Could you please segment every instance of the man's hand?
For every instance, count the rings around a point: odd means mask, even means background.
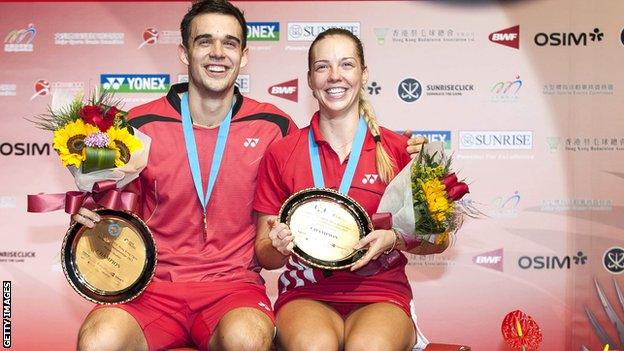
[[[86,208],[81,207],[78,213],[72,215],[72,220],[81,224],[89,228],[93,228],[97,222],[101,220],[100,216],[96,213]]]

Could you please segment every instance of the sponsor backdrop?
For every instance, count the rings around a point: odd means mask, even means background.
[[[365,88],[382,124],[394,130],[407,130],[444,142],[446,150],[454,155],[455,165],[469,181],[473,199],[488,217],[467,221],[445,254],[410,258],[408,269],[422,330],[432,341],[466,343],[476,350],[508,350],[500,336],[500,324],[505,314],[519,308],[535,318],[544,332],[543,350],[602,350],[606,343],[621,351],[624,337],[622,299],[618,299],[624,267],[624,160],[623,77],[624,3],[614,1],[546,0],[542,1],[476,2],[425,1],[383,2],[239,2],[250,22],[250,64],[242,71],[238,83],[244,95],[273,103],[291,114],[300,127],[306,125],[316,106],[306,83],[306,53],[311,40],[325,28],[336,26],[351,30],[363,40],[371,79]],[[26,214],[26,194],[73,191],[74,183],[51,149],[51,134],[37,129],[24,118],[43,112],[57,89],[87,93],[97,87],[113,89],[128,108],[163,95],[171,84],[189,79],[175,52],[180,39],[178,24],[189,4],[183,2],[145,3],[118,2],[0,4],[0,13],[8,14],[0,24],[4,40],[0,55],[0,94],[2,126],[0,134],[0,236],[0,275],[3,281],[3,344],[17,350],[72,350],[79,325],[93,305],[76,295],[66,282],[59,261],[59,248],[70,218],[63,213]],[[265,272],[269,293],[275,298],[277,272]],[[250,134],[249,145],[259,142]]]

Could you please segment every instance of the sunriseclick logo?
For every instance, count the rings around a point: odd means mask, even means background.
[[[32,42],[34,39],[37,33],[35,26],[31,22],[27,28],[23,29],[13,30],[9,32],[5,38],[4,43],[4,52],[33,52],[33,46]]]
[[[269,94],[295,102],[298,102],[298,79],[283,82],[272,86],[268,88]]]
[[[613,274],[621,274],[624,270],[624,250],[620,247],[612,247],[605,251],[603,258],[603,267],[609,272]]]
[[[170,85],[170,75],[166,74],[101,74],[100,83],[102,89],[114,92],[123,93],[146,93],[167,92]]]
[[[360,22],[290,22],[287,24],[288,30],[288,41],[313,41],[319,33],[331,28],[341,28],[349,31],[359,37],[360,35]]]
[[[519,25],[511,27],[505,29],[494,32],[489,35],[489,40],[495,43],[517,49],[519,49],[520,41],[520,26]]]
[[[247,28],[248,32],[247,39],[249,41],[279,41],[280,37],[280,27],[279,22],[247,22]]]
[[[418,80],[411,78],[406,78],[399,83],[398,90],[398,94],[401,100],[408,103],[415,102],[421,97],[422,93],[422,86]]]

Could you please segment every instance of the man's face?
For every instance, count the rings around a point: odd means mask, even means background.
[[[189,67],[189,83],[201,90],[215,94],[219,94],[229,91],[234,85],[240,69],[247,64],[247,48],[242,49],[242,30],[238,21],[232,16],[214,13],[198,15],[191,21],[189,41],[187,45],[188,49],[180,45],[179,52],[181,61]]]

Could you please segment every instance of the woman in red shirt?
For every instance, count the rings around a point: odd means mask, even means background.
[[[406,137],[378,126],[363,89],[368,77],[361,41],[350,32],[340,29],[329,29],[318,36],[311,45],[308,56],[308,84],[319,104],[319,109],[312,118],[310,126],[288,136],[269,147],[259,169],[254,208],[259,213],[256,243],[256,254],[261,265],[269,270],[286,266],[279,280],[279,296],[275,306],[279,343],[285,350],[407,350],[417,344],[417,333],[410,311],[412,293],[405,273],[406,257],[401,251],[422,254],[442,252],[448,246],[417,242],[414,238],[392,230],[374,230],[355,245],[354,249],[367,248],[366,254],[349,269],[329,271],[311,267],[292,255],[293,235],[286,224],[276,222],[276,216],[283,202],[291,195],[303,189],[319,186],[313,178],[313,167],[321,168],[323,187],[338,189],[357,201],[369,215],[375,212],[387,183],[411,160],[405,149]],[[311,165],[313,149],[320,161],[317,166]],[[349,169],[350,156],[354,157],[355,165],[352,172],[344,171]],[[345,183],[342,179],[346,172],[353,179]],[[359,146],[354,140],[359,131],[361,136]]]

